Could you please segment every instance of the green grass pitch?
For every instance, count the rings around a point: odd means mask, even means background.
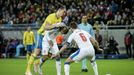
[[[112,75],[134,75],[134,60],[130,59],[124,59],[120,60],[116,59],[117,60],[97,60],[98,67],[99,71],[99,75],[107,75],[105,74],[110,73]],[[25,75],[24,72],[25,74],[26,63],[27,63],[26,59],[0,59],[0,75]],[[81,62],[79,63],[75,63],[71,64],[70,75],[94,75],[94,73],[92,67],[89,63],[87,63],[88,65],[89,72],[85,73],[81,72]],[[55,60],[48,60],[43,66],[43,75],[56,75],[55,62]],[[62,59],[62,75],[64,75],[63,64],[64,66],[63,62],[64,64],[65,59]],[[32,70],[33,75],[37,75],[39,74],[35,74]]]

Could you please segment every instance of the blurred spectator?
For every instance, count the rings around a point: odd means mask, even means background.
[[[120,23],[122,16],[121,18],[120,12],[117,12],[114,17],[114,19],[117,23],[118,22],[119,25],[119,21]]]
[[[109,37],[108,46],[110,53],[115,54],[120,54],[119,51],[118,47],[116,46],[118,46],[118,42],[115,40],[113,36],[111,36]]]
[[[79,1],[75,0],[40,0],[5,0],[3,1],[4,0],[0,1],[0,22],[3,24],[8,24],[6,23],[12,24],[12,20],[13,22],[13,24],[28,23],[37,24],[32,22],[35,21],[37,21],[37,18],[40,18],[41,22],[44,21],[44,20],[48,14],[53,12],[61,5],[65,5],[67,9],[71,11],[72,13],[71,21],[73,20],[77,22],[78,23],[80,23],[80,18],[81,18],[83,14],[88,14],[89,23],[93,25],[96,20],[100,22],[102,21],[106,24],[108,21],[113,20],[113,18],[117,19],[119,19],[114,22],[117,22],[114,24],[122,24],[119,21],[120,18],[120,20],[123,19],[125,23],[127,18],[128,19],[131,20],[131,16],[133,19],[132,12],[134,12],[133,7],[134,0],[120,0],[122,1],[116,0],[103,0],[105,1],[99,0],[77,0]],[[116,13],[120,13],[117,15],[122,15],[121,19],[120,17],[116,18]],[[128,22],[124,24],[128,24],[130,22],[126,21]],[[10,23],[9,22],[10,20]]]
[[[21,52],[23,51],[21,51],[23,47],[24,48],[23,44],[21,40],[19,40],[19,42],[16,48],[16,52],[15,57],[19,57]]]
[[[132,35],[132,42],[133,48],[132,46],[133,50],[133,59],[134,57],[134,32]]]
[[[10,58],[14,57],[15,52],[17,44],[18,44],[18,40],[10,39],[7,44],[5,51],[7,57]]]
[[[132,53],[131,47],[132,41],[132,35],[129,29],[127,29],[127,33],[126,33],[124,38],[124,42],[126,49],[126,53],[131,59]]]
[[[100,30],[100,26],[99,21],[95,21],[94,25],[93,26],[97,32],[98,31]]]
[[[3,43],[4,37],[2,31],[0,31],[0,45],[4,44]]]
[[[8,40],[4,39],[3,38],[3,42],[4,43],[0,44],[0,51],[1,57],[6,57],[6,53],[4,52],[6,52],[6,48]]]
[[[4,50],[3,45],[4,38],[2,32],[0,30],[0,58],[1,58]]]
[[[102,45],[102,36],[99,32],[99,30],[96,30],[95,38],[99,44],[100,47],[103,48]]]

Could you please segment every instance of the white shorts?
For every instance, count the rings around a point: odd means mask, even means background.
[[[42,50],[41,54],[44,55],[48,55],[48,53],[50,53],[55,54],[59,52],[58,46],[57,45],[56,40],[53,40],[53,47],[50,46],[48,42],[48,40],[50,40],[49,36],[48,37],[47,32],[43,38],[42,45]],[[48,39],[48,38],[49,38],[49,39]]]
[[[71,59],[76,62],[80,62],[81,60],[85,58],[89,58],[91,60],[89,61],[94,61],[95,59],[95,53],[94,49],[92,50],[86,49],[82,49],[84,50],[78,50],[72,54],[70,56]]]

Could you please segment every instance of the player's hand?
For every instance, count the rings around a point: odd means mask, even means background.
[[[58,54],[54,54],[56,55],[52,55],[51,58],[52,59],[58,56]]]
[[[103,48],[102,50],[100,47],[98,51],[103,52]]]

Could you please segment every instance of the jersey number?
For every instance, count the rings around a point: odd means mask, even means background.
[[[84,42],[87,41],[87,40],[84,34],[82,33],[79,34],[81,38]]]

